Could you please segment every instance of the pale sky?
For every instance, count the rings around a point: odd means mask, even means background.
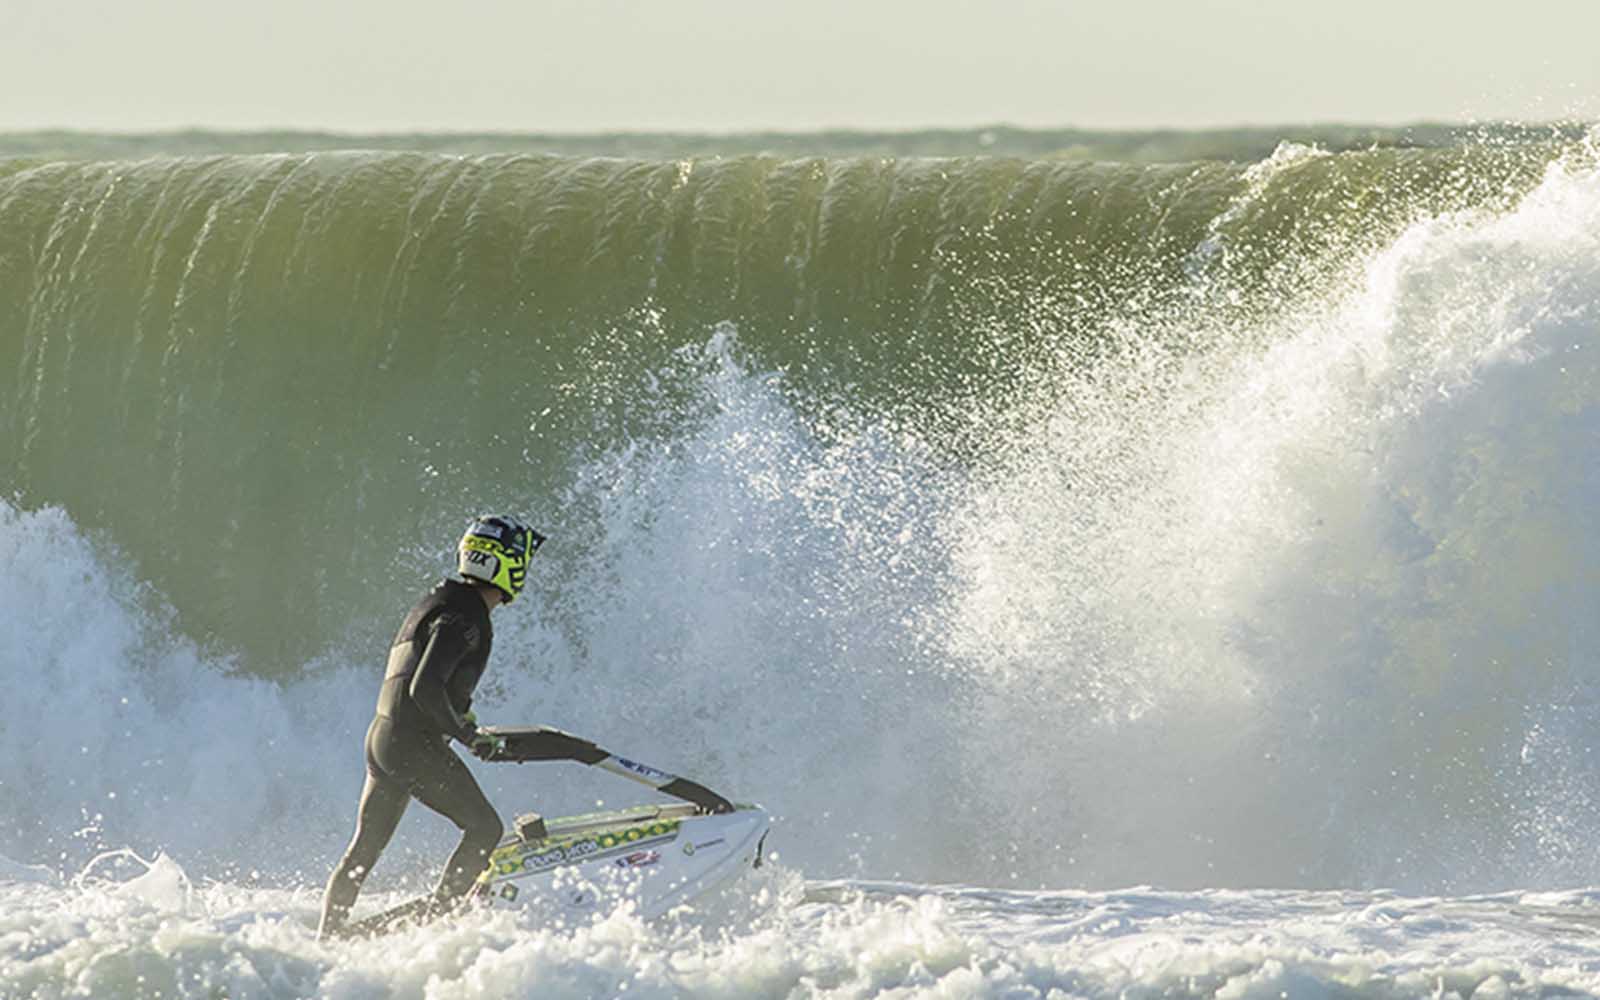
[[[0,0],[0,130],[60,127],[103,130],[284,127],[355,131],[807,130],[823,127],[882,129],[1005,123],[1029,126],[1132,128],[1328,122],[1394,123],[1424,120],[1545,119],[1600,115],[1600,0],[1097,0],[805,0],[456,0],[256,0]]]

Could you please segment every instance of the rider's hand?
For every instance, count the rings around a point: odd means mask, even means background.
[[[472,754],[482,760],[492,760],[505,748],[506,742],[505,737],[481,727],[477,727],[469,747]]]

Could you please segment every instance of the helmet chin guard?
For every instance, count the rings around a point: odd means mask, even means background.
[[[463,578],[490,584],[501,590],[508,604],[524,590],[528,565],[533,553],[545,542],[545,537],[515,517],[507,515],[484,515],[475,519],[469,525],[458,546],[458,572]]]

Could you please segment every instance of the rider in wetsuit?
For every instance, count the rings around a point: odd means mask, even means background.
[[[467,767],[448,745],[454,738],[482,759],[491,759],[504,744],[499,736],[477,726],[469,708],[492,647],[491,609],[514,599],[525,586],[528,562],[545,538],[512,516],[477,517],[458,546],[458,570],[463,580],[444,579],[410,611],[392,645],[376,711],[365,740],[366,777],[354,837],[328,882],[318,937],[340,934],[367,874],[388,842],[412,797],[449,819],[462,830],[462,839],[448,862],[431,899],[441,910],[464,895],[473,885],[503,833],[503,824]]]

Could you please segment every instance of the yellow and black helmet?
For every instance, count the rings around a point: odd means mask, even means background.
[[[503,515],[485,515],[477,518],[469,525],[458,546],[458,573],[468,580],[478,580],[492,585],[503,591],[507,604],[515,599],[525,587],[528,566],[533,554],[545,540],[544,536],[514,517]]]

